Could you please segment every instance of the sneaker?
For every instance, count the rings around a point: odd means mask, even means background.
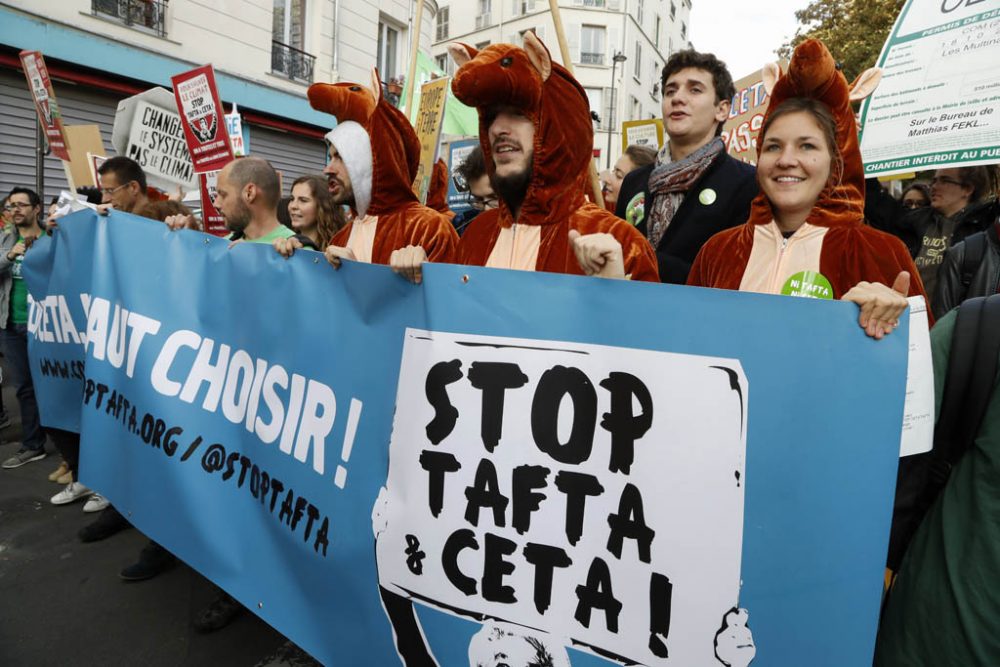
[[[151,541],[143,549],[137,562],[121,570],[119,577],[126,581],[143,581],[154,577],[173,566],[177,560],[172,554],[157,543]]]
[[[218,597],[210,603],[208,607],[199,612],[193,621],[193,625],[196,630],[203,633],[212,632],[224,628],[245,610],[241,604],[225,592],[220,591]]]
[[[111,504],[105,510],[99,513],[97,519],[90,524],[82,528],[78,533],[79,539],[83,542],[92,542],[102,540],[113,535],[122,530],[132,526]]]
[[[20,467],[31,462],[40,460],[45,458],[46,454],[44,450],[31,450],[22,448],[15,454],[2,463],[2,468],[7,469],[12,469]]]
[[[61,505],[68,504],[92,494],[93,492],[79,482],[70,482],[64,489],[51,498],[51,503],[55,505]]]
[[[93,493],[88,499],[83,508],[83,512],[88,513],[92,513],[101,511],[107,508],[110,503],[108,500],[99,494]]]
[[[60,476],[56,481],[58,484],[65,485],[70,483],[74,481],[72,477],[72,472],[68,471]]]
[[[68,464],[64,461],[62,461],[59,467],[54,471],[48,475],[48,480],[54,482],[58,482],[58,480],[66,475],[69,471]],[[72,481],[70,478],[69,482],[64,483],[68,483]]]

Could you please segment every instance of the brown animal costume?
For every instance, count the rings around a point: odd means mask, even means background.
[[[580,234],[609,233],[622,244],[625,272],[636,280],[658,281],[657,257],[648,243],[634,227],[600,207],[585,201],[584,193],[592,154],[593,130],[587,98],[581,86],[564,67],[552,62],[546,47],[529,31],[524,38],[524,50],[508,44],[492,45],[480,52],[468,46],[455,44],[448,47],[460,67],[451,85],[456,98],[480,111],[480,141],[490,176],[495,172],[488,133],[491,107],[510,106],[518,109],[534,123],[533,168],[530,182],[516,221],[506,203],[501,200],[499,208],[483,212],[475,218],[461,238],[459,249],[460,263],[574,274],[583,274],[568,240],[568,231],[575,228]],[[522,235],[528,243],[514,240],[514,234]],[[508,261],[516,254],[521,261]]]
[[[387,265],[393,251],[411,245],[422,246],[431,261],[452,262],[456,259],[458,237],[447,217],[421,204],[412,189],[418,163],[420,148],[415,132],[406,117],[397,109],[384,100],[376,70],[371,89],[354,83],[313,84],[307,92],[312,108],[336,115],[339,124],[326,136],[344,161],[354,189],[356,219],[333,237],[331,245],[351,248],[358,260]]]
[[[836,120],[837,149],[843,161],[843,174],[840,180],[824,188],[804,224],[786,240],[774,220],[770,202],[762,191],[753,201],[748,223],[718,233],[707,242],[696,258],[688,280],[689,285],[768,293],[780,293],[793,276],[803,271],[818,272],[829,281],[833,294],[817,293],[827,298],[839,299],[860,281],[879,282],[891,286],[900,271],[909,271],[911,278],[910,295],[924,295],[923,286],[907,249],[899,239],[866,226],[863,215],[865,185],[854,112],[851,107],[849,86],[826,47],[818,40],[806,40],[795,49],[788,73],[777,81],[771,93],[768,115],[784,100],[796,97],[810,97],[827,105]]]
[[[454,218],[455,214],[448,206],[447,198],[448,196],[448,170],[447,165],[443,159],[440,159],[435,162],[429,187],[426,202],[428,207],[445,215],[450,219]]]

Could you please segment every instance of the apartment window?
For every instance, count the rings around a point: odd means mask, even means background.
[[[661,27],[661,18],[658,14],[655,18],[654,44],[658,49],[660,45]]]
[[[537,28],[533,27],[531,28],[525,29],[518,32],[519,44],[523,45],[525,35],[529,32],[533,34],[537,37],[538,36],[537,32]]]
[[[513,16],[523,15],[535,11],[535,0],[513,0]]]
[[[449,59],[447,54],[443,54],[435,57],[435,66],[441,71],[448,73],[448,61]]]
[[[655,61],[652,63],[651,78],[655,80],[650,90],[650,94],[653,99],[656,100],[659,93],[659,83],[661,71],[659,63]]]
[[[396,28],[380,21],[377,48],[377,64],[382,81],[388,81],[397,77],[398,50],[400,31]]]
[[[670,17],[672,20],[675,19],[676,11],[675,3],[671,0],[670,7]]]
[[[582,0],[578,0],[576,4],[581,4],[585,7],[600,8],[604,8],[606,4],[605,0]]]
[[[286,76],[291,79],[307,83],[312,82],[315,57],[304,51],[305,17],[305,0],[274,0],[272,20],[272,72]]]
[[[640,119],[642,114],[641,109],[641,105],[638,99],[634,96],[630,96],[630,113],[629,120],[636,120]]]
[[[681,24],[681,35],[682,39],[686,40],[687,39],[686,34],[686,25],[683,21]]]
[[[633,74],[636,79],[641,80],[641,73],[642,69],[641,65],[642,53],[641,44],[638,40],[635,44],[635,52],[634,67]]]
[[[597,26],[583,25],[581,28],[580,51],[580,60],[581,64],[591,64],[600,65],[604,63],[605,51],[605,41],[606,29],[602,26]]]
[[[91,8],[94,15],[99,14],[103,17],[115,19],[127,26],[148,30],[161,37],[166,35],[165,28],[166,0],[157,1],[151,0],[92,0]]]
[[[603,88],[585,88],[590,110],[598,113],[598,115],[602,117],[602,125],[608,121],[604,116],[606,111],[603,107]]]
[[[475,44],[475,48],[478,52],[486,48],[491,45],[491,41],[488,40]]]
[[[449,7],[446,6],[439,9],[437,16],[436,31],[436,41],[441,41],[449,38]]]
[[[644,0],[637,0],[636,9],[636,20],[640,27],[642,26],[644,17]]]
[[[478,0],[478,13],[476,17],[475,26],[477,30],[485,28],[492,25],[491,14],[491,0]]]

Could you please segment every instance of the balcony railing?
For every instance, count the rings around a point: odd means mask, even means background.
[[[314,56],[294,47],[272,40],[272,72],[285,76],[293,80],[308,83],[312,83],[315,60]]]
[[[604,64],[604,53],[593,53],[581,52],[580,57],[580,64],[599,65]]]
[[[605,0],[583,0],[583,7],[604,8],[605,6]]]
[[[121,21],[124,25],[146,29],[161,37],[166,36],[165,19],[167,0],[92,0],[92,14],[111,18]]]

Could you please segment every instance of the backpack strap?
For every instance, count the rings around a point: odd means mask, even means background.
[[[961,273],[961,281],[963,298],[967,293],[973,279],[985,256],[988,242],[985,232],[980,232],[970,236],[965,239],[965,251],[962,264]]]

